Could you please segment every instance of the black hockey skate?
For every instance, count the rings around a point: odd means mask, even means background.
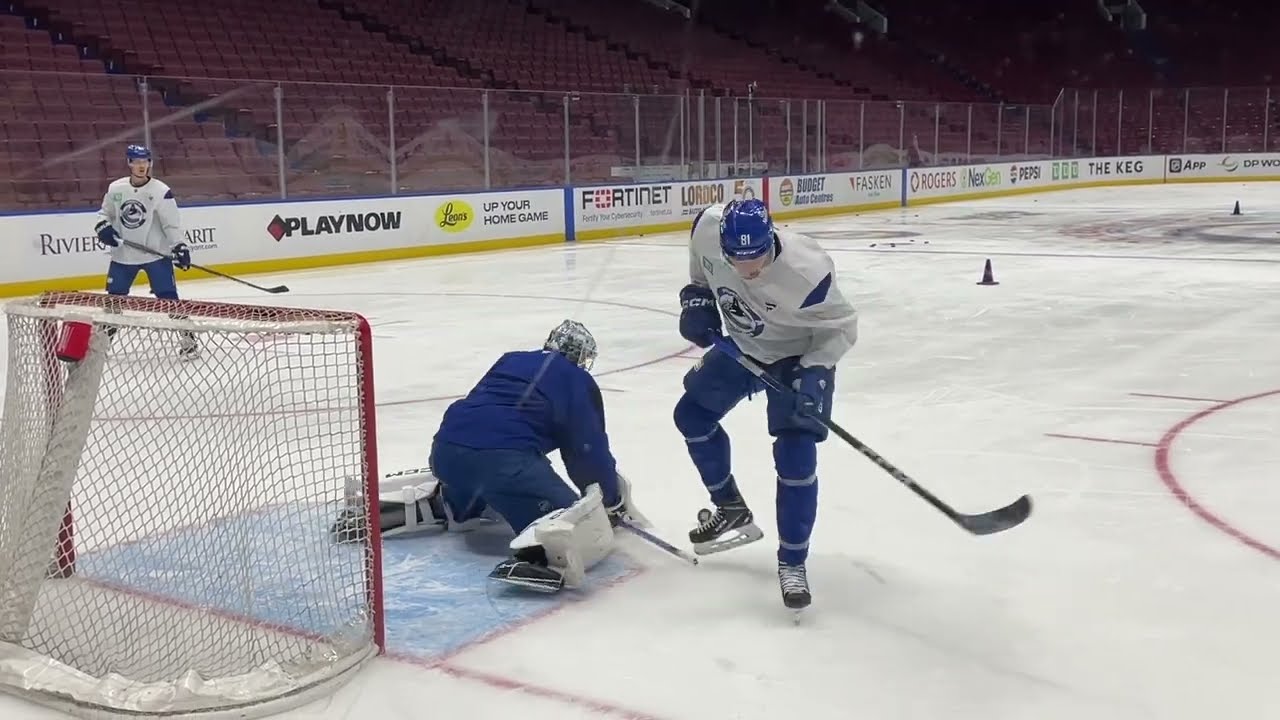
[[[698,517],[700,525],[689,532],[689,538],[693,545],[695,554],[702,555],[717,553],[760,540],[763,534],[753,521],[753,515],[743,500],[739,499],[717,507],[714,513],[706,509],[700,511]]]
[[[779,563],[778,568],[778,576],[784,604],[787,608],[798,611],[807,608],[811,602],[811,595],[807,577],[806,567],[802,565],[791,565]]]
[[[489,578],[527,590],[542,593],[556,593],[564,587],[564,576],[558,571],[549,567],[545,550],[539,546],[517,550],[511,558],[497,565],[489,574]]]

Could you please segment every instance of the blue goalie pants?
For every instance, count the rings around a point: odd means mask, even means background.
[[[463,522],[480,516],[487,507],[501,515],[517,534],[538,518],[554,510],[570,507],[579,497],[576,491],[562,479],[545,456],[535,452],[501,449],[475,449],[447,442],[435,441],[432,447],[430,462],[433,474],[441,481],[443,498],[456,522]]]

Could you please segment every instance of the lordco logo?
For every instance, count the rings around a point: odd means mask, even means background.
[[[794,185],[791,179],[788,178],[783,180],[780,184],[779,189],[779,198],[784,206],[790,206],[794,198]]]
[[[435,214],[435,221],[438,227],[446,232],[455,233],[465,231],[473,222],[475,215],[474,211],[468,203],[462,200],[451,200],[438,207]]]

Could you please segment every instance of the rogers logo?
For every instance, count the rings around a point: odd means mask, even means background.
[[[955,170],[923,171],[912,170],[910,178],[910,189],[914,192],[953,188],[957,186],[957,175]]]

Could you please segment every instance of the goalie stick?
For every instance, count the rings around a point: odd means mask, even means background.
[[[689,553],[678,548],[644,529],[620,518],[617,525],[623,528],[658,548],[680,559],[693,565],[700,563],[697,558]]]
[[[190,267],[195,268],[209,274],[230,280],[270,294],[277,294],[289,292],[289,287],[282,285],[267,287],[261,286],[239,278],[196,263],[191,263]],[[159,258],[171,258],[171,256],[153,249],[129,240],[121,240],[124,245],[133,249],[149,253]]]
[[[820,417],[815,417],[819,422],[898,481],[965,530],[975,535],[989,535],[1016,527],[1028,518],[1032,510],[1032,502],[1029,496],[1024,494],[1009,505],[985,513],[973,514],[960,513],[928,491],[874,450],[849,433],[833,421]],[[728,349],[720,342],[715,342],[715,348],[733,358],[775,392],[786,395],[794,393],[753,361],[734,349]]]

